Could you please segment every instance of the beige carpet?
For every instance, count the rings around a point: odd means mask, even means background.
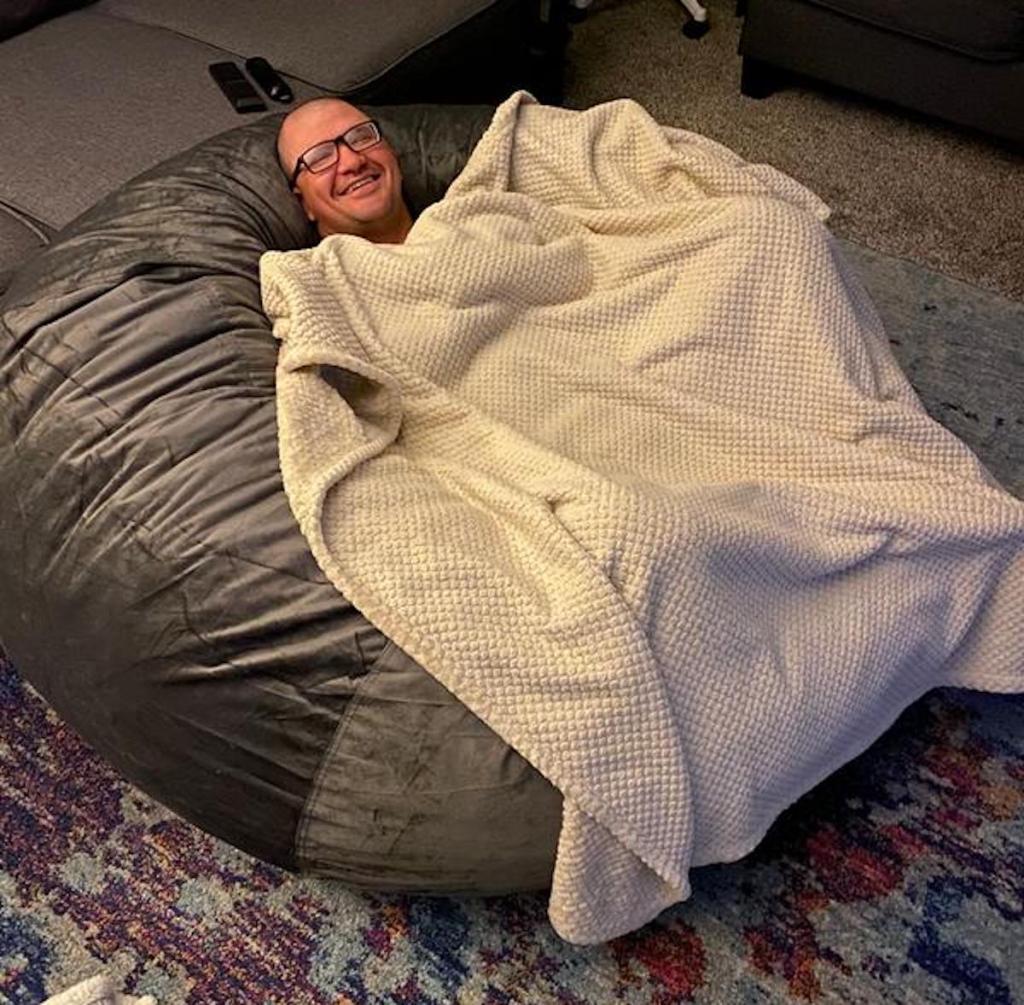
[[[768,162],[796,178],[820,195],[834,209],[830,225],[835,233],[885,253],[909,259],[972,284],[1024,301],[1024,153],[993,139],[833,89],[794,85],[762,101],[742,97],[739,90],[741,62],[737,49],[742,20],[736,17],[734,0],[710,0],[711,31],[700,40],[688,40],[680,32],[684,12],[677,0],[595,0],[585,20],[575,27],[569,54],[567,106],[581,108],[617,97],[631,97],[643,103],[659,121],[700,132],[729,146],[747,159]]]

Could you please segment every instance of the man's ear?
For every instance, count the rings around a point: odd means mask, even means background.
[[[293,191],[298,200],[303,211],[306,216],[308,221],[312,223],[316,221],[316,217],[311,211],[301,191],[296,187]]]

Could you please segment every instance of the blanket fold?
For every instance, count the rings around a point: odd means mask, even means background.
[[[691,132],[659,125],[634,101],[616,101],[581,112],[545,107],[521,91],[504,102],[445,199],[424,211],[400,247],[335,235],[309,251],[266,254],[260,263],[264,304],[281,344],[277,378],[281,469],[290,505],[320,567],[355,606],[539,769],[566,797],[548,916],[566,940],[592,944],[629,932],[689,895],[688,869],[747,855],[782,810],[880,736],[911,701],[938,684],[1012,691],[1024,688],[1024,505],[1002,490],[963,444],[928,417],[895,363],[874,308],[823,226],[828,207],[796,181]]]

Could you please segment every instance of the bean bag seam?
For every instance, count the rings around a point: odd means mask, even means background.
[[[324,789],[328,768],[347,735],[348,726],[356,709],[365,702],[365,685],[370,678],[380,673],[383,660],[395,647],[395,643],[389,639],[387,644],[365,673],[358,679],[353,696],[345,709],[328,747],[320,761],[313,784],[306,799],[294,837],[293,858],[301,870],[316,869],[316,864],[312,856],[306,853],[309,829],[312,819],[312,808],[319,799]]]

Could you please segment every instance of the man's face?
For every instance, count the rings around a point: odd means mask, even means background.
[[[307,218],[316,224],[321,236],[339,233],[362,236],[372,240],[401,241],[408,229],[409,215],[401,193],[402,176],[396,155],[385,139],[369,148],[357,153],[344,144],[338,144],[338,163],[317,174],[303,168],[296,177],[295,186]],[[283,167],[290,175],[301,155],[319,143],[332,140],[354,126],[367,120],[367,116],[357,108],[339,99],[313,102],[297,109],[283,122],[278,141],[278,148]]]

